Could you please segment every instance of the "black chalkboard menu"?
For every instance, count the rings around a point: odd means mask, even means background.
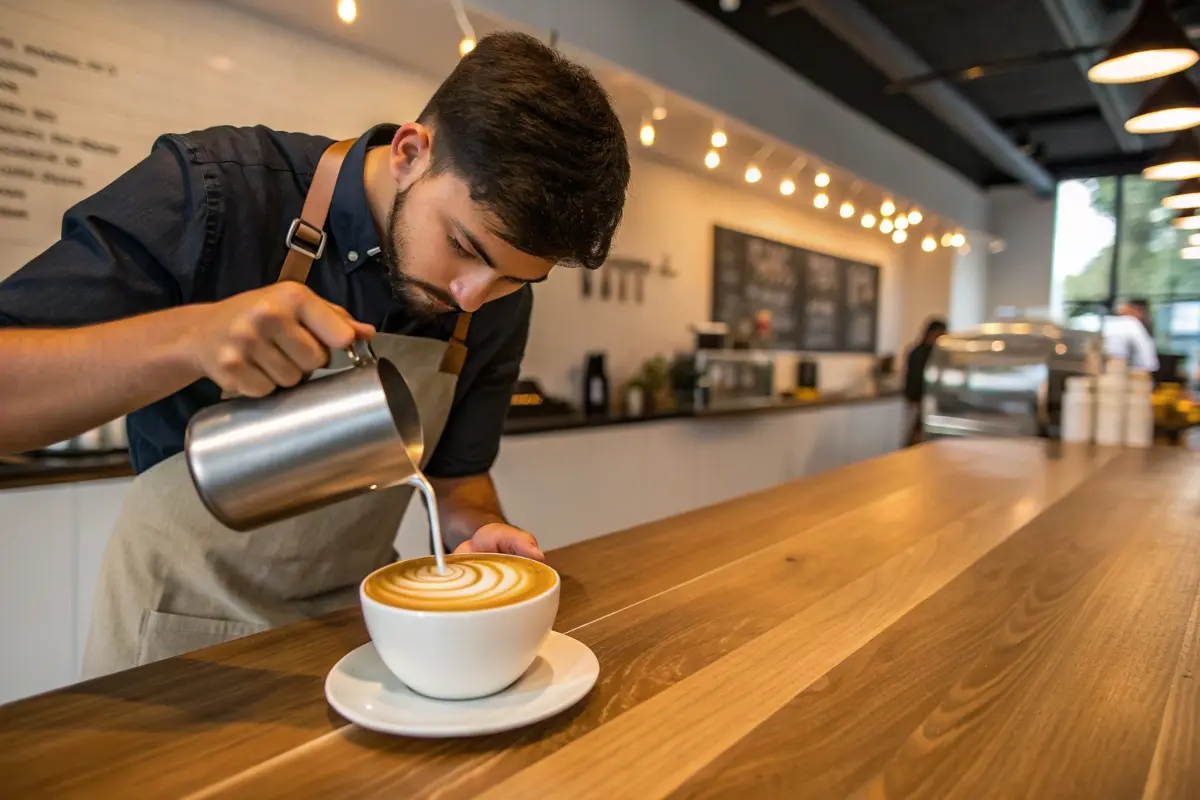
[[[780,243],[760,237],[716,226],[714,230],[713,320],[727,323],[734,338],[746,338],[762,317],[768,318],[771,333],[770,346],[775,349],[826,352],[876,352],[879,272],[876,267]]]

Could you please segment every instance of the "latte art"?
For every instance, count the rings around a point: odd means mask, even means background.
[[[371,574],[364,583],[364,592],[371,599],[388,606],[421,611],[468,611],[507,606],[537,597],[553,588],[557,580],[556,572],[543,564],[519,557],[500,554],[464,554],[445,556],[445,573],[439,573],[435,557],[408,560],[390,565]]]

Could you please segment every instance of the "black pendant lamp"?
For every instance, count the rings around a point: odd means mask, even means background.
[[[1171,17],[1164,0],[1144,0],[1126,29],[1117,37],[1102,60],[1089,69],[1088,76],[1093,82],[1108,84],[1135,83],[1169,75],[1185,70],[1200,60],[1200,56],[1180,27]]]
[[[1188,129],[1200,125],[1200,92],[1185,74],[1177,74],[1166,77],[1143,101],[1135,114],[1126,121],[1124,128],[1132,134],[1155,134]]]
[[[1178,133],[1168,146],[1161,151],[1142,171],[1143,177],[1149,180],[1162,181],[1177,181],[1200,177],[1200,143],[1190,129]]]
[[[1180,211],[1172,221],[1172,226],[1181,230],[1200,230],[1200,214],[1197,214],[1197,209],[1190,209],[1192,210]]]
[[[1161,203],[1165,208],[1174,209],[1189,209],[1200,208],[1200,178],[1194,178],[1181,183],[1171,195],[1164,198]]]

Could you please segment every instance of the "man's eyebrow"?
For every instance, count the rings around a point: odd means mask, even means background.
[[[493,261],[481,242],[457,219],[451,218],[450,223],[455,230],[468,241],[475,253],[492,269],[497,269]],[[548,279],[549,273],[535,279],[526,279],[513,276],[506,276],[511,280],[526,284],[542,283]]]
[[[492,269],[496,269],[494,262],[484,247],[481,241],[468,230],[456,219],[451,218],[451,226],[464,237],[478,256]]]

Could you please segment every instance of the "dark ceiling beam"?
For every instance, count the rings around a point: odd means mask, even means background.
[[[1007,130],[1029,130],[1073,124],[1083,121],[1103,121],[1101,113],[1097,107],[1089,105],[1031,114],[997,118],[994,122],[1001,128]]]
[[[911,95],[962,136],[1000,169],[1028,185],[1038,194],[1049,195],[1054,189],[1055,181],[1051,174],[1029,156],[993,122],[956,89],[942,82],[914,88]],[[931,72],[930,65],[898,38],[856,0],[804,0],[800,6],[793,0],[782,0],[768,8],[768,14],[777,13],[782,4],[789,10],[801,7],[892,80]]]
[[[1145,143],[1140,137],[1125,130],[1124,122],[1135,113],[1136,101],[1130,96],[1128,87],[1116,85],[1106,85],[1094,83],[1087,78],[1087,72],[1094,62],[1094,57],[1082,53],[1072,58],[1096,101],[1112,135],[1123,152],[1138,153],[1144,149]],[[1088,0],[1041,0],[1042,4],[1067,48],[1079,47],[1085,44],[1103,40],[1107,33]]]

